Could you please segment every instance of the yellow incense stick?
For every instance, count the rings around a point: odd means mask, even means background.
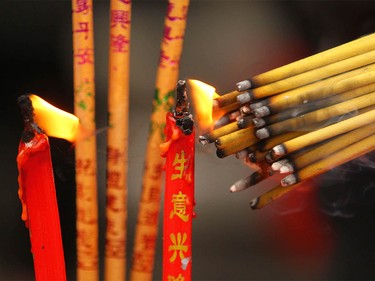
[[[215,142],[216,147],[220,149],[224,148],[225,147],[234,146],[232,145],[237,144],[241,146],[240,143],[243,142],[253,142],[250,140],[254,139],[254,143],[258,141],[254,134],[254,128],[250,127],[249,128],[241,129],[238,130],[229,134],[219,137]],[[248,147],[246,146],[241,149]]]
[[[281,167],[280,172],[290,172],[297,171],[317,161],[354,143],[366,137],[375,133],[375,124],[369,124],[339,136],[329,141],[315,147],[311,150],[296,157],[288,157],[288,163],[284,164],[284,167]]]
[[[297,184],[289,186],[284,187],[284,186],[279,185],[275,187],[263,194],[256,198],[252,200],[251,199],[250,205],[252,209],[260,209],[281,197],[287,193],[301,186],[301,183],[297,183]]]
[[[162,167],[164,162],[160,155],[159,147],[163,140],[166,113],[171,110],[174,103],[174,98],[175,88],[178,78],[179,68],[179,64],[183,46],[183,40],[185,31],[189,0],[168,0],[168,12],[165,19],[164,36],[161,45],[161,53],[156,80],[156,93],[153,102],[153,111],[151,117],[151,124],[147,146],[141,198],[139,205],[137,224],[136,226],[132,265],[131,269],[130,280],[137,281],[141,280],[144,281],[152,280],[157,235],[158,231],[158,220],[160,207],[161,191],[161,178]]]
[[[281,184],[284,186],[292,185],[298,182],[301,182],[307,179],[324,173],[329,170],[339,166],[354,159],[372,151],[375,149],[375,133],[346,147],[311,164],[299,170],[294,173],[287,176],[281,180]]]
[[[262,118],[254,118],[253,122],[256,127],[259,127],[276,123],[292,117],[299,116],[305,113],[320,109],[331,105],[358,97],[371,92],[375,92],[375,83],[367,85],[350,90],[327,98],[312,102],[299,105],[292,108],[287,109],[272,115],[267,116]]]
[[[251,86],[251,82],[257,87],[271,83],[305,72],[352,57],[369,51],[374,49],[375,34],[371,34],[327,50],[294,62],[255,76],[250,79],[250,81],[243,83],[240,82],[238,86],[238,90],[243,90]],[[244,85],[248,85],[243,87],[240,85]]]
[[[276,146],[272,149],[272,153],[277,157],[280,157],[284,155],[298,150],[302,148],[328,139],[336,136],[350,131],[371,123],[375,121],[375,108],[369,111],[356,116],[334,124],[314,131],[301,136],[290,140]]]
[[[256,117],[262,117],[279,112],[286,109],[303,104],[335,95],[347,91],[369,84],[374,83],[375,79],[375,64],[371,65],[340,74],[305,86],[273,96],[260,102],[261,104],[259,107],[255,104],[252,105],[253,108],[258,107],[253,110]]]
[[[303,115],[281,121],[270,125],[256,131],[256,136],[261,139],[266,138],[290,131],[293,131],[301,129],[309,125],[326,120],[330,118],[334,117],[355,111],[375,104],[375,92],[373,92],[362,96],[339,103],[314,111],[307,113]]]
[[[126,247],[127,225],[127,181],[128,171],[129,107],[129,82],[130,50],[131,4],[130,0],[126,2],[111,0],[110,8],[109,71],[108,110],[107,159],[107,169],[106,210],[105,255],[104,280],[126,280]]]
[[[226,94],[218,97],[213,100],[214,106],[215,107],[221,108],[234,103],[237,102],[237,96],[242,93],[237,91],[233,91],[231,92]]]
[[[96,139],[95,132],[96,128],[95,119],[95,97],[94,64],[93,25],[92,0],[88,0],[86,5],[78,5],[78,1],[72,1],[72,9],[73,19],[72,23],[73,33],[74,78],[74,113],[79,119],[82,127],[85,131],[90,133],[90,136],[77,143],[75,148],[77,193],[76,204],[77,219],[76,223],[77,231],[77,280],[98,280],[98,225],[97,180]]]
[[[218,138],[225,135],[229,134],[238,130],[239,130],[238,125],[237,127],[237,122],[232,122],[217,129],[213,130],[204,136],[204,138],[210,142],[213,142]]]
[[[375,62],[375,51],[370,51],[365,53],[330,64],[321,67],[310,71],[305,71],[300,74],[272,83],[256,88],[252,89],[251,93],[254,98],[257,99],[263,98],[308,84],[312,82],[336,75],[342,73],[370,64]]]

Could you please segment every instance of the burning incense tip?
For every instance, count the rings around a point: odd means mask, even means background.
[[[285,159],[275,162],[271,165],[271,169],[274,171],[280,171],[280,170],[285,163],[286,165],[287,160]]]
[[[245,80],[238,82],[236,85],[238,91],[243,91],[248,89],[252,87],[252,84],[250,80]]]
[[[272,149],[272,150],[271,154],[275,154],[274,155],[279,157],[285,155],[286,153],[286,151],[283,145],[278,145],[276,146]]]
[[[251,92],[250,91],[246,91],[248,92],[245,92],[237,96],[237,100],[240,104],[244,104],[249,102],[253,100],[253,96]]]
[[[294,174],[291,174],[287,176],[281,180],[281,185],[285,187],[288,186],[292,185],[296,183],[297,183],[298,180]]]
[[[270,135],[267,129],[265,128],[263,128],[258,130],[257,129],[256,134],[257,138],[262,139],[268,138]]]
[[[253,199],[250,201],[250,207],[253,209],[258,209],[256,207],[258,203],[259,199],[258,197]]]
[[[207,138],[206,136],[202,135],[200,136],[199,137],[199,141],[202,145],[206,145],[210,143],[210,142]]]
[[[243,149],[245,150],[242,150],[236,153],[236,158],[239,159],[245,159],[249,157],[249,150],[247,149]]]
[[[240,113],[244,116],[249,116],[251,114],[251,110],[249,106],[245,105],[247,106],[242,106],[240,109]]]
[[[266,125],[266,123],[264,119],[262,118],[253,118],[253,120],[252,120],[255,127],[261,127],[265,125]]]
[[[255,116],[258,118],[264,117],[270,115],[270,111],[268,107],[264,106],[257,108],[253,110]]]
[[[289,173],[294,171],[293,165],[289,163],[285,163],[282,167],[281,166],[279,171],[281,174],[285,173]]]
[[[61,110],[47,102],[38,96],[30,93],[29,97],[32,103],[34,110],[35,114],[34,118],[36,123],[41,127],[46,134],[52,137],[62,138],[71,142],[76,141],[79,129],[79,119],[74,115]]]

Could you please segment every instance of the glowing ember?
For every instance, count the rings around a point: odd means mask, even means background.
[[[50,136],[65,139],[71,142],[73,142],[77,139],[79,123],[79,119],[74,115],[66,112],[57,108],[36,95],[31,94],[29,96],[32,102],[35,114],[35,121],[46,134]]]
[[[196,115],[196,120],[199,126],[202,131],[207,131],[212,129],[213,125],[213,117],[212,119],[213,111],[213,99],[219,96],[215,91],[215,88],[199,80],[189,79],[189,88]]]

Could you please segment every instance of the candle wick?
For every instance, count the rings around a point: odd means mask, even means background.
[[[174,117],[176,121],[176,125],[180,128],[185,135],[190,135],[193,131],[194,122],[193,117],[191,113],[189,113],[189,104],[187,94],[187,85],[186,80],[180,80],[177,82],[176,93],[176,104],[173,113]]]
[[[37,125],[34,119],[34,110],[31,99],[28,95],[23,95],[19,97],[18,96],[17,102],[20,108],[22,118],[23,118],[24,125],[24,129],[21,135],[21,140],[25,143],[26,143],[32,140],[35,135],[35,133],[42,133],[42,129]]]

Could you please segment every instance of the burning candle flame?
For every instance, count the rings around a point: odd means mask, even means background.
[[[189,79],[188,81],[193,104],[195,110],[196,118],[198,124],[202,131],[207,131],[212,129],[214,121],[212,115],[213,117],[213,99],[219,96],[215,91],[214,87],[201,81],[193,79]]]
[[[29,96],[32,102],[35,114],[34,118],[39,127],[49,136],[64,139],[72,142],[76,141],[79,131],[79,119],[74,115],[57,108],[36,95],[30,94]]]

